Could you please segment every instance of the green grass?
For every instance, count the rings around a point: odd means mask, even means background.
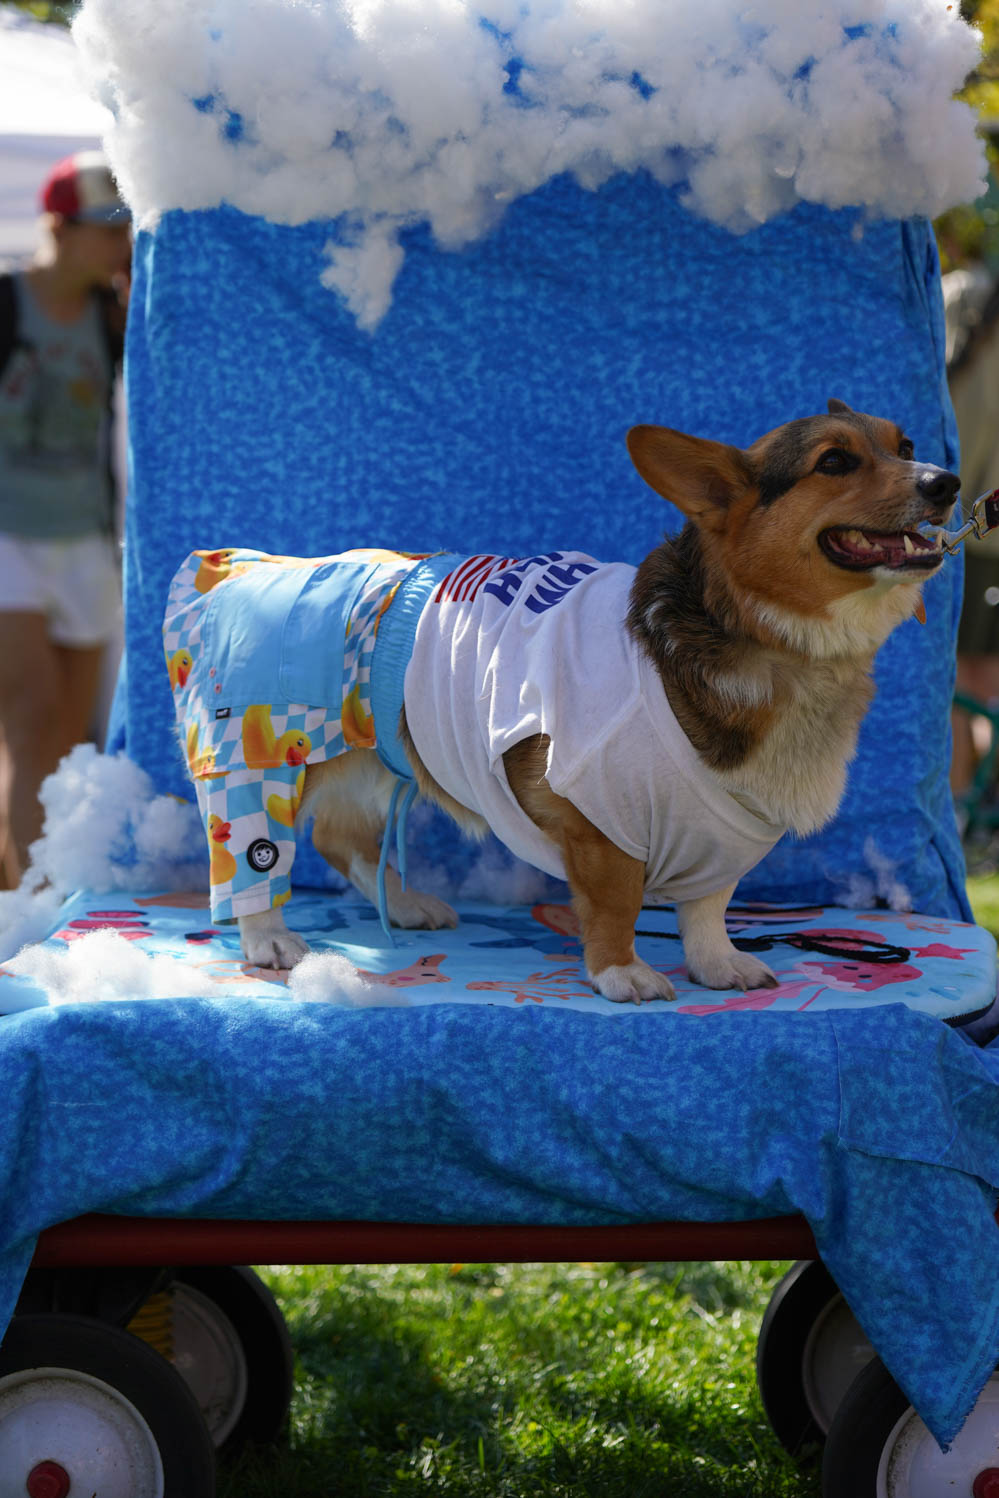
[[[772,1435],[757,1394],[754,1366],[756,1334],[771,1290],[786,1266],[770,1263],[310,1268],[276,1267],[260,1270],[283,1306],[296,1350],[295,1393],[287,1442],[273,1451],[248,1452],[220,1475],[219,1498],[402,1498],[439,1491],[451,1498],[818,1498],[818,1469],[795,1467]],[[969,879],[969,895],[978,921],[999,936],[999,875]]]
[[[754,1355],[759,1320],[783,1264],[606,1264],[321,1268],[274,1267],[261,1271],[281,1301],[296,1349],[296,1385],[288,1442],[276,1451],[250,1452],[221,1476],[218,1498],[384,1498],[441,1491],[451,1498],[814,1498],[819,1489],[816,1471],[798,1472],[775,1440],[764,1417],[755,1386]]]
[[[967,883],[968,896],[973,909],[976,921],[999,939],[999,875],[993,874],[968,878]]]

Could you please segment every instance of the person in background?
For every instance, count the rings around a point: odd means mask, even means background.
[[[40,834],[42,815],[37,793],[42,781],[92,726],[104,646],[117,630],[120,590],[110,449],[110,414],[115,375],[121,360],[131,256],[130,214],[117,192],[105,158],[98,152],[81,152],[58,163],[42,186],[43,227],[41,248],[28,268],[0,276],[0,885],[16,886],[25,869],[29,844]]]
[[[968,514],[976,497],[999,485],[999,284],[982,267],[972,271],[952,271],[945,294],[960,315],[967,305],[972,309],[965,315],[968,326],[948,363],[948,380],[960,436],[963,513]],[[965,589],[957,643],[957,689],[994,713],[999,701],[999,530],[980,541],[972,538],[965,545]],[[953,715],[952,788],[957,796],[969,790],[978,755],[974,742],[971,715],[957,707]]]

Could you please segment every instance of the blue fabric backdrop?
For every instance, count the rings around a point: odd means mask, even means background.
[[[154,232],[139,235],[128,339],[132,488],[126,555],[128,677],[115,714],[117,738],[163,788],[190,795],[177,745],[158,632],[169,577],[191,548],[231,544],[316,555],[360,544],[522,553],[565,546],[636,563],[680,517],[650,492],[630,467],[623,438],[634,422],[653,421],[744,445],[787,419],[823,410],[829,395],[901,422],[926,460],[956,465],[955,431],[944,382],[942,317],[934,240],[924,221],[863,223],[857,214],[803,206],[741,238],[689,216],[668,190],[639,175],[617,177],[595,194],[562,177],[512,206],[493,235],[459,254],[440,252],[425,229],[412,229],[391,309],[374,335],[360,331],[338,297],[320,284],[331,223],[281,227],[230,209],[164,215]],[[951,561],[927,588],[927,625],[903,625],[878,657],[878,698],[867,720],[845,803],[835,824],[807,842],[784,841],[740,887],[746,898],[871,904],[891,886],[903,887],[917,910],[966,918],[962,861],[947,790],[948,716],[961,562]],[[440,825],[430,833],[432,855],[459,879],[471,855]],[[318,858],[300,856],[295,874],[302,883],[322,884],[327,873]]]

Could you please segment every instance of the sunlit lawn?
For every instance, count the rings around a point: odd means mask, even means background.
[[[999,939],[999,873],[985,876],[969,877],[967,884],[968,894],[977,922],[988,929]]]
[[[729,1263],[317,1268],[277,1268],[263,1271],[288,1317],[297,1356],[296,1389],[288,1444],[280,1451],[248,1455],[220,1481],[220,1498],[314,1498],[439,1492],[486,1498],[801,1498],[819,1493],[816,1472],[800,1475],[769,1431],[755,1388],[754,1357],[758,1321],[784,1265]]]

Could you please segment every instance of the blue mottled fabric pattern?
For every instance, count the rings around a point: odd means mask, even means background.
[[[688,215],[668,190],[639,174],[617,177],[595,194],[562,177],[512,206],[491,236],[458,254],[438,251],[424,227],[410,230],[392,307],[374,335],[360,331],[339,298],[320,284],[332,223],[277,226],[230,209],[165,213],[154,233],[140,234],[127,342],[132,484],[126,554],[128,679],[119,701],[119,740],[162,788],[189,796],[156,636],[170,578],[192,545],[235,544],[277,553],[320,555],[360,545],[525,555],[562,547],[636,564],[681,517],[647,489],[630,464],[623,439],[631,424],[649,421],[743,445],[788,419],[824,410],[830,395],[901,423],[925,460],[956,466],[956,437],[945,385],[939,277],[933,235],[925,221],[863,223],[858,213],[803,207],[740,238]],[[967,919],[962,862],[947,786],[948,716],[962,562],[955,558],[927,587],[927,625],[911,621],[894,633],[877,662],[878,697],[866,720],[846,799],[836,823],[806,842],[785,838],[740,887],[742,898],[868,904],[902,889],[921,912]],[[460,882],[473,856],[442,820],[430,834],[432,855]],[[327,883],[326,867],[305,847],[294,866],[301,885]]]

